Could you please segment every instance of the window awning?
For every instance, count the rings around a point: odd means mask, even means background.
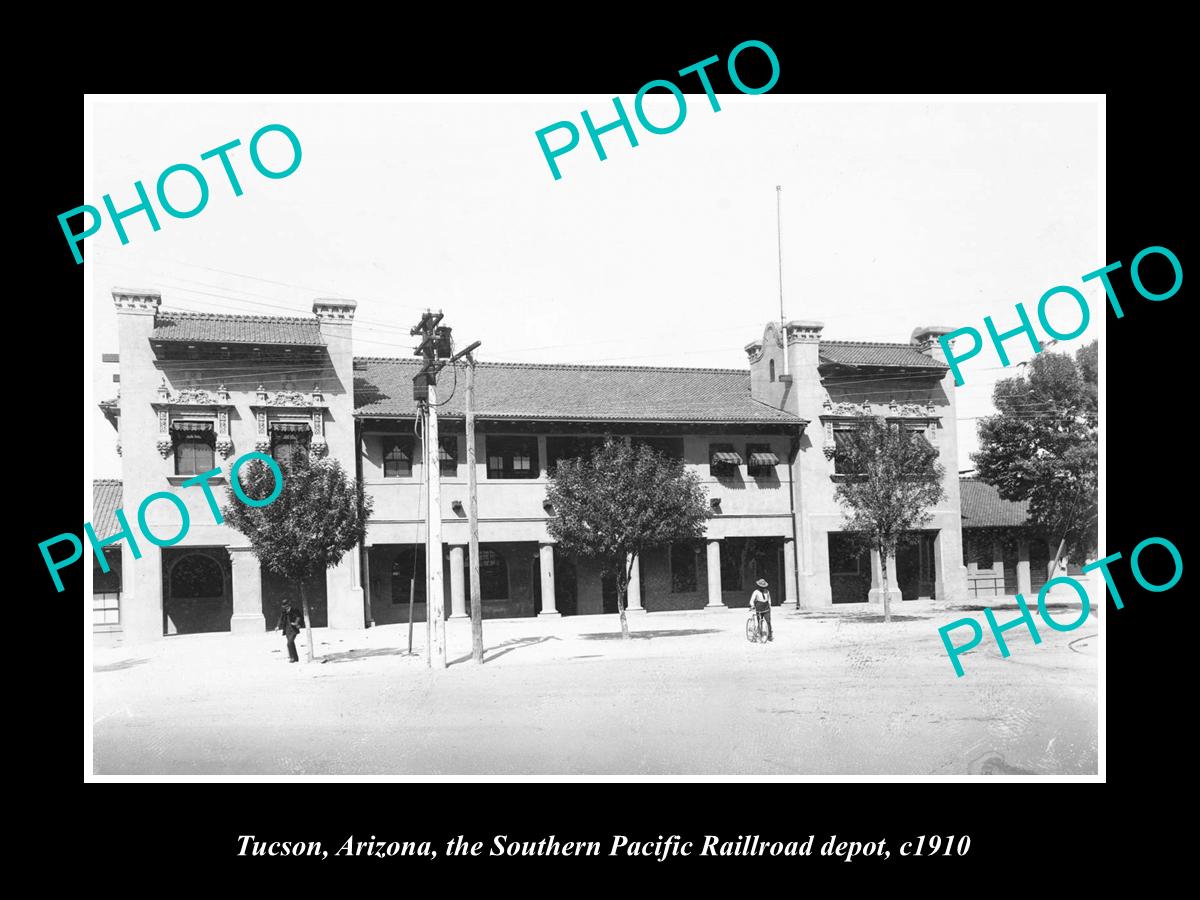
[[[758,467],[774,466],[778,464],[779,460],[775,453],[771,452],[756,452],[750,454],[750,465]]]
[[[713,452],[711,459],[711,464],[718,465],[732,465],[736,466],[742,464],[742,458],[737,452],[730,450],[717,450]]]
[[[289,433],[309,433],[311,430],[311,424],[307,422],[270,422],[269,429],[274,432]]]
[[[184,433],[205,433],[214,431],[213,423],[209,422],[183,421],[176,421],[171,423],[170,427],[172,431]]]

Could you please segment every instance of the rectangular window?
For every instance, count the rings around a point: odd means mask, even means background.
[[[288,430],[277,430],[273,429],[271,433],[271,456],[282,465],[291,465],[298,454],[307,452],[309,446],[310,436],[310,431]]]
[[[207,423],[175,423],[172,429],[175,455],[175,475],[196,475],[214,469],[213,433],[211,425]]]
[[[456,477],[458,462],[458,439],[456,435],[439,436],[439,445],[440,473],[443,477]]]
[[[603,446],[604,438],[596,436],[547,436],[547,453],[548,471],[552,472],[556,469],[559,462],[566,459],[575,459],[588,457],[594,449]]]
[[[739,467],[743,462],[741,457],[736,451],[731,443],[714,443],[709,445],[710,474],[714,476],[725,476],[736,475]]]
[[[971,559],[976,565],[977,570],[992,570],[994,566],[993,551],[993,543],[989,540],[978,538],[971,538],[968,542],[971,554]]]
[[[683,438],[679,437],[655,436],[646,437],[636,437],[632,439],[634,444],[644,444],[665,456],[671,459],[683,461],[684,445]]]
[[[539,477],[539,466],[537,440],[536,436],[489,436],[485,437],[487,442],[487,478],[492,479],[531,479]]]
[[[119,605],[120,595],[119,591],[107,592],[93,593],[93,625],[115,625],[120,623]]]
[[[388,436],[383,439],[383,473],[385,478],[392,478],[411,477],[412,473],[414,449],[414,438],[410,436]]]
[[[694,546],[682,544],[672,544],[670,548],[671,593],[690,593],[697,591],[697,556]]]
[[[775,475],[775,466],[779,464],[779,459],[773,451],[769,443],[757,443],[755,444],[747,444],[746,451],[748,470],[749,475],[753,477],[760,477]]]
[[[830,574],[835,575],[864,575],[869,573],[869,560],[868,551],[863,550],[860,545],[856,543],[850,535],[840,534],[830,532],[829,558]]]
[[[855,430],[855,426],[835,426],[834,433],[835,450],[833,460],[835,474],[843,475],[848,474],[855,474],[848,471],[847,458]]]

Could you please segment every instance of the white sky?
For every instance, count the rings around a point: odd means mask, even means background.
[[[208,207],[191,219],[172,219],[157,207],[162,228],[155,234],[141,213],[124,221],[131,243],[122,247],[110,222],[84,244],[95,292],[95,399],[113,397],[112,366],[100,366],[100,353],[117,352],[113,286],[159,288],[165,306],[206,311],[309,315],[315,296],[357,299],[356,354],[410,356],[409,329],[424,308],[442,309],[459,345],[482,339],[481,360],[746,367],[745,345],[778,313],[775,184],[783,184],[783,274],[786,317],[824,320],[826,339],[906,341],[917,324],[974,325],[991,313],[1001,328],[1018,324],[1012,306],[1022,300],[1033,318],[1042,292],[1061,283],[1084,290],[1094,315],[1087,333],[1054,349],[1072,351],[1100,333],[1103,291],[1079,277],[1101,266],[1097,106],[1095,102],[815,102],[792,97],[721,95],[717,114],[702,95],[688,95],[688,118],[672,135],[650,135],[633,119],[640,146],[632,149],[620,129],[602,136],[609,160],[598,161],[579,118],[586,107],[598,125],[613,119],[611,96],[504,101],[418,100],[303,102],[97,100],[93,107],[93,206],[108,192],[119,210],[137,203],[132,183],[140,178],[152,197],[159,172],[177,162],[191,163],[206,173],[211,191]],[[991,385],[1010,374],[988,348],[964,367],[965,385],[959,389],[959,469],[970,468],[976,417],[991,412]],[[247,155],[250,135],[269,122],[287,124],[301,140],[304,160],[290,177],[269,181],[254,170]],[[583,131],[579,147],[558,159],[564,178],[554,181],[533,133],[566,118]],[[92,475],[115,478],[120,472],[111,429],[101,418]],[[237,137],[243,144],[230,154],[245,193],[235,199],[218,162],[199,155]],[[265,162],[278,170],[290,159],[285,138],[271,134],[262,144]],[[197,199],[186,175],[173,175],[168,196],[183,210]],[[675,102],[667,96],[646,106],[652,122],[671,122]],[[1079,320],[1065,306],[1050,318],[1067,331]],[[1031,354],[1015,339],[1006,345],[1015,363]],[[621,97],[632,118],[632,97]]]

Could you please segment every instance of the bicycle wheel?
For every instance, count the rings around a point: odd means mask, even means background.
[[[746,633],[747,639],[751,642],[758,642],[760,639],[760,632],[757,623],[757,616],[751,615],[746,624]]]

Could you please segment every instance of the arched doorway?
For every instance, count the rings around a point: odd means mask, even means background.
[[[227,552],[222,548],[198,548],[183,550],[163,550],[163,633],[167,635],[229,631],[232,613],[231,572]]]

